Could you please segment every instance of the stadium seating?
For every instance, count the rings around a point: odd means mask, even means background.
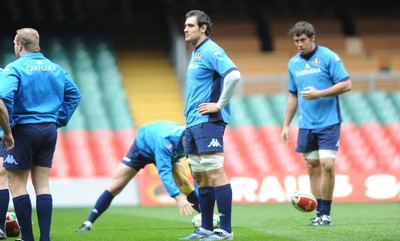
[[[70,171],[71,167],[70,167],[67,154],[68,150],[66,147],[65,139],[64,135],[65,135],[63,132],[59,131],[58,134],[57,142],[54,155],[52,168],[50,174],[51,177],[62,178],[66,178],[70,177]]]
[[[122,51],[117,53],[118,58],[125,89],[128,94],[127,99],[132,112],[132,116],[137,126],[147,123],[162,119],[172,120],[178,122],[183,123],[183,100],[181,94],[181,88],[173,71],[173,67],[170,62],[166,53],[162,51]]]
[[[369,102],[369,104],[374,110],[378,118],[380,123],[385,124],[396,122],[400,119],[400,113],[393,102],[392,103],[392,99],[388,93],[389,92],[380,91],[376,91],[368,94],[366,97]]]
[[[352,124],[342,125],[341,137],[340,142],[342,152],[346,153],[346,155],[351,162],[355,170],[360,170],[371,171],[378,170],[378,164],[376,159],[370,149],[368,143],[360,132],[356,125]]]
[[[65,141],[66,145],[65,146],[68,151],[68,158],[70,165],[70,177],[92,177],[97,176],[96,169],[95,164],[96,166],[96,161],[91,152],[90,143],[90,139],[88,131],[72,131],[72,130],[65,133]]]
[[[375,157],[376,162],[379,167],[379,169],[384,170],[400,169],[400,154],[399,150],[396,145],[392,141],[392,139],[387,137],[385,130],[380,123],[376,123],[372,124],[364,124],[359,127],[360,132],[366,141],[372,153]]]

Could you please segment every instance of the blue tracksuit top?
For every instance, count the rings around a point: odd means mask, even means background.
[[[304,100],[300,93],[305,88],[311,86],[318,90],[326,89],[339,82],[349,79],[349,75],[338,55],[326,47],[320,46],[316,46],[316,48],[311,55],[310,58],[304,58],[298,53],[290,59],[288,64],[289,78],[289,91],[298,95],[299,119],[298,124],[299,128],[310,129],[320,128],[339,123],[342,121],[338,96],[331,96],[310,100]]]
[[[230,121],[230,104],[226,105],[220,112],[207,115],[200,114],[197,110],[199,104],[207,102],[217,102],[222,92],[224,82],[223,81],[224,77],[233,70],[237,70],[236,66],[230,58],[226,54],[224,50],[208,37],[200,45],[196,47],[192,53],[190,62],[188,68],[186,81],[185,96],[186,104],[185,102],[184,114],[186,118],[186,126],[189,127],[200,123],[209,122],[214,122],[222,120],[229,125]]]
[[[58,127],[66,126],[81,100],[81,95],[78,88],[72,79],[65,70],[45,57],[39,52],[30,52],[20,57],[6,66],[0,76],[0,96],[4,102],[8,110],[10,119],[10,125],[21,124],[52,123],[56,123]]]
[[[141,154],[147,158],[154,160],[158,171],[159,176],[168,193],[173,198],[181,192],[176,185],[172,173],[172,163],[178,162],[184,155],[184,149],[181,140],[185,130],[185,126],[181,124],[169,121],[158,121],[141,126],[138,130],[135,140],[137,146]]]

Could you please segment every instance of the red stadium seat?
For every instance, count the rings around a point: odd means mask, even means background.
[[[241,127],[236,129],[234,133],[236,137],[235,139],[238,144],[238,146],[246,156],[246,165],[252,168],[252,172],[256,171],[264,174],[273,172],[273,168],[272,163],[268,155],[268,151],[265,148],[260,139],[258,129],[251,126]]]
[[[342,125],[341,137],[340,141],[341,151],[345,152],[349,160],[352,164],[358,170],[375,171],[379,168],[377,160],[370,147],[370,144],[366,141],[365,137],[361,134],[359,129],[353,124]]]
[[[281,127],[277,125],[273,126],[264,126],[259,129],[260,133],[260,142],[263,142],[264,147],[268,149],[269,159],[272,160],[274,166],[280,171],[284,173],[293,173],[304,172],[305,168],[305,165],[299,163],[299,155],[295,151],[292,145],[285,144],[281,139]]]
[[[128,152],[136,136],[137,130],[133,128],[131,129],[121,129],[115,132],[116,152],[117,157],[120,159]]]
[[[244,171],[247,167],[244,155],[241,151],[236,141],[236,137],[234,133],[234,130],[229,127],[227,127],[225,132],[224,139],[224,152],[225,160],[224,165],[227,172],[229,176],[234,175],[243,175]]]
[[[95,167],[95,161],[92,155],[89,143],[89,135],[87,131],[83,130],[78,130],[74,131],[69,131],[65,133],[65,140],[68,147],[69,160],[71,173],[70,171],[71,177],[92,177],[96,176]]]
[[[53,159],[53,164],[51,169],[50,176],[53,178],[65,178],[69,177],[70,173],[70,168],[66,151],[64,137],[65,139],[64,134],[62,131],[58,131],[57,145],[56,146]]]
[[[385,170],[390,169],[396,169],[400,168],[400,154],[398,148],[387,134],[385,130],[381,124],[376,123],[374,124],[364,124],[359,127],[362,134],[370,145],[371,149],[375,156],[380,167]]]
[[[392,143],[396,146],[398,151],[400,151],[400,123],[388,123],[390,124],[386,124],[385,127],[384,126],[386,136],[387,136],[391,139]]]
[[[120,161],[116,154],[115,147],[114,134],[112,130],[94,130],[90,135],[90,144],[95,161],[96,165],[96,176],[112,176],[114,172],[116,166]]]

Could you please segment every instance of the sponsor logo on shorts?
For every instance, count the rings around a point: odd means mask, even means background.
[[[208,146],[209,147],[221,147],[221,146],[217,139],[213,138]]]
[[[14,158],[13,155],[7,155],[7,156],[3,162],[7,164],[18,165],[18,164]]]
[[[131,159],[125,156],[124,158],[123,156],[123,161],[130,162],[131,162]]]

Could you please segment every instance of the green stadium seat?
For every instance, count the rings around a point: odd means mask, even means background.
[[[234,128],[246,126],[253,126],[254,124],[250,116],[246,106],[245,101],[243,96],[236,96],[231,99],[230,103],[231,111],[231,126]]]
[[[399,113],[400,111],[400,91],[394,91],[390,93],[390,96],[392,100],[392,102],[396,108]]]
[[[339,100],[341,113],[343,122],[346,123],[350,123],[354,122],[353,118],[350,112],[350,111],[347,106],[344,102],[343,99],[345,97],[339,96]]]
[[[249,110],[250,116],[257,127],[268,125],[272,125],[279,124],[275,114],[269,104],[269,101],[267,100],[267,96],[263,95],[259,94],[261,95],[252,95],[245,97],[245,101],[247,105],[247,109]]]
[[[280,93],[272,95],[269,97],[270,105],[271,105],[279,124],[281,125],[283,124],[286,112],[286,108],[288,99],[288,93],[284,92],[285,93]],[[297,125],[298,121],[298,113],[296,113],[291,123],[292,124]]]
[[[66,127],[61,128],[61,131],[65,132],[69,131],[78,130],[85,130],[86,128],[86,121],[85,117],[82,112],[82,106],[78,106],[73,115],[68,123]]]
[[[379,122],[379,120],[374,110],[370,105],[364,93],[359,91],[355,91],[357,92],[350,92],[341,96],[342,99],[345,106],[346,107],[343,107],[348,109],[352,116],[353,121],[358,125],[366,123],[372,123]]]
[[[384,124],[398,122],[400,121],[400,113],[393,102],[392,98],[390,96],[387,92],[383,91],[377,91],[373,92],[369,92],[366,96],[370,104],[374,110],[380,122],[380,123]]]

